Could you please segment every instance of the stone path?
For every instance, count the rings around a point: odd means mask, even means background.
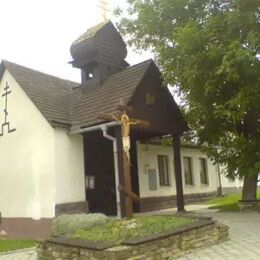
[[[260,260],[260,213],[241,213],[215,212],[213,213],[209,210],[201,211],[204,215],[211,216],[215,219],[220,221],[226,224],[230,227],[229,234],[230,232],[230,240],[225,242],[202,249],[193,250],[188,254],[182,257],[177,258],[180,260],[234,260],[232,259],[241,260]]]
[[[0,260],[37,260],[37,257],[35,249],[27,249],[23,250],[20,250],[14,253],[0,254]]]

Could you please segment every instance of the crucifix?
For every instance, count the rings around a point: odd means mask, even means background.
[[[119,184],[118,190],[123,193],[125,201],[125,210],[127,219],[133,217],[133,202],[140,203],[140,197],[132,191],[131,178],[131,168],[130,147],[131,149],[130,134],[131,126],[140,127],[142,128],[149,127],[149,122],[137,119],[130,118],[126,112],[132,111],[130,107],[120,105],[118,108],[122,112],[116,115],[114,114],[101,114],[99,117],[103,119],[106,119],[110,121],[115,121],[121,124],[122,139],[123,151],[123,158],[124,182],[124,186]]]
[[[2,94],[2,98],[3,97],[5,101],[4,102],[5,106],[3,111],[4,113],[4,122],[1,127],[0,137],[1,136],[5,135],[4,134],[4,128],[7,127],[8,131],[8,133],[10,133],[16,130],[15,128],[11,129],[10,124],[8,121],[8,95],[12,93],[11,92],[10,88],[8,84],[8,82],[6,82],[6,85],[4,89],[5,92]]]

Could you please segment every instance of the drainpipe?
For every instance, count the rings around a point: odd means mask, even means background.
[[[118,188],[119,186],[119,174],[118,161],[118,157],[117,142],[116,138],[112,136],[107,133],[107,126],[102,126],[101,131],[102,129],[103,135],[103,137],[107,138],[107,139],[112,141],[113,143],[114,162],[115,176],[116,197],[117,215],[118,218],[121,218],[121,210],[120,197],[120,193]]]
[[[99,125],[92,126],[85,128],[73,131],[70,132],[71,135],[76,134],[83,134],[89,132],[98,130],[102,130],[103,134],[103,138],[104,137],[112,141],[113,143],[114,164],[115,174],[115,179],[116,195],[116,199],[117,217],[120,218],[121,218],[121,210],[120,197],[120,193],[118,189],[119,185],[119,174],[118,159],[117,142],[115,137],[111,136],[107,133],[107,128],[119,125],[121,124],[117,122],[108,122],[110,123],[106,123]]]

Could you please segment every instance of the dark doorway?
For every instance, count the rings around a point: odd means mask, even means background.
[[[113,145],[111,141],[104,138],[101,130],[87,133],[84,136],[84,146],[85,166],[86,188],[86,197],[89,204],[89,208],[90,212],[101,212],[107,215],[116,215],[116,202],[115,183],[114,168],[113,149]]]

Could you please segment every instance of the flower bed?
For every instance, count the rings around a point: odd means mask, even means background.
[[[105,223],[101,225],[97,225],[90,229],[81,229],[77,230],[74,234],[70,235],[70,238],[74,238],[84,240],[97,241],[95,242],[101,241],[114,242],[115,244],[119,244],[124,241],[130,239],[141,237],[149,237],[152,235],[167,231],[168,230],[172,230],[175,228],[182,227],[195,222],[199,220],[190,218],[178,216],[140,216],[129,219],[108,219]]]

